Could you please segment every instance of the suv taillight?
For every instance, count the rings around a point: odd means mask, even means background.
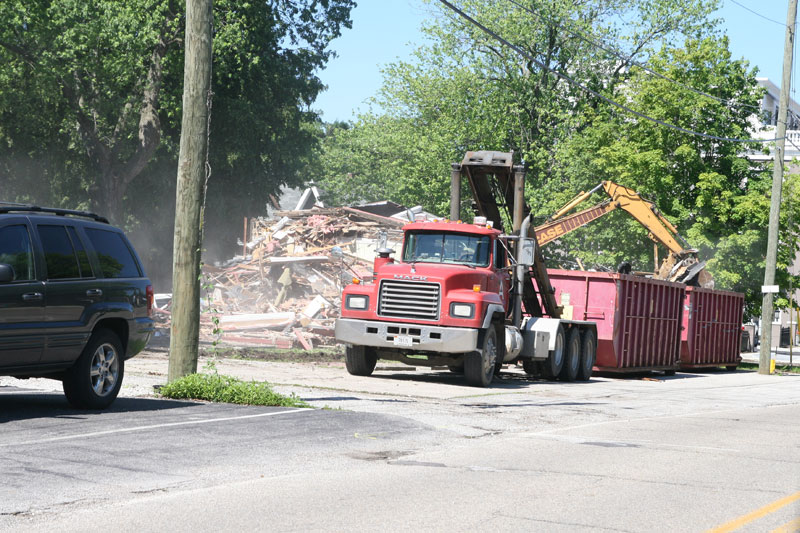
[[[154,290],[152,285],[148,285],[146,288],[147,310],[148,316],[153,316],[154,300]]]

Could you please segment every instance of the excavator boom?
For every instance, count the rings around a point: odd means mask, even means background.
[[[683,247],[676,239],[680,237],[676,228],[662,215],[658,211],[653,203],[643,199],[635,191],[609,181],[604,181],[602,186],[613,202],[619,204],[618,207],[628,212],[650,232],[649,238],[664,245],[672,252],[679,255],[692,252]]]
[[[542,246],[559,238],[603,216],[617,207],[608,200],[607,200],[595,206],[570,215],[562,219],[548,221],[541,225],[535,228],[535,232],[538,244]]]
[[[688,244],[679,234],[674,225],[660,213],[653,203],[644,199],[635,191],[610,181],[604,181],[590,191],[580,193],[552,215],[547,221],[534,229],[537,241],[541,247],[619,208],[625,210],[648,230],[650,239],[665,246],[671,252],[655,276],[660,279],[681,280],[685,281],[697,275],[701,284],[705,285],[711,282],[710,275],[702,270],[704,263],[698,263],[695,255],[697,250],[682,246],[678,239]],[[567,214],[601,188],[610,198],[594,206],[572,214]]]
[[[665,246],[674,254],[686,254],[694,251],[683,247],[677,240],[682,238],[673,224],[660,213],[652,202],[645,200],[633,190],[609,181],[604,181],[588,192],[582,192],[560,209],[543,224],[535,228],[538,244],[543,245],[583,226],[618,208],[627,211],[649,231],[649,236],[652,240]],[[595,206],[567,216],[564,215],[581,203],[602,187],[610,198]]]

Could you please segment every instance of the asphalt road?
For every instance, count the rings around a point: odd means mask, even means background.
[[[255,375],[329,409],[300,410],[233,406],[130,397],[119,398],[110,411],[86,413],[70,410],[60,394],[0,387],[0,529],[19,531],[193,531],[246,530],[308,531],[405,530],[456,531],[502,528],[517,531],[702,531],[725,526],[741,526],[741,531],[800,531],[800,377],[737,373],[680,374],[674,378],[648,376],[623,379],[598,378],[580,385],[527,380],[518,372],[506,372],[497,386],[487,390],[471,389],[450,373],[380,370],[371,378],[354,378],[337,365],[320,366],[229,361],[219,365],[221,373]],[[140,360],[139,379],[153,379],[158,360]],[[137,368],[132,364],[127,378],[136,381]]]

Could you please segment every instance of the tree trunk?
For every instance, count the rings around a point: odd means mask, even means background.
[[[209,97],[212,48],[212,0],[186,0],[186,53],[184,77],[183,109],[177,182],[174,240],[172,317],[168,381],[196,372],[198,355],[200,284],[201,219],[206,170],[208,108],[207,101]]]

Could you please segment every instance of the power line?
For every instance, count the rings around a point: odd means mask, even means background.
[[[657,77],[666,81],[677,85],[697,94],[710,98],[714,100],[733,107],[747,107],[753,109],[762,110],[759,106],[737,102],[733,100],[721,98],[704,92],[689,85],[670,78],[648,67],[644,64],[633,59],[632,56],[626,56],[620,52],[608,46],[604,47],[601,41],[595,41],[576,31],[570,29],[564,25],[556,23],[552,21],[544,21],[544,17],[539,13],[519,3],[515,0],[506,0],[521,9],[537,17],[546,23],[553,24],[570,34],[600,49],[609,53],[622,60],[630,63]]]
[[[589,88],[565,74],[561,73],[542,63],[531,55],[522,50],[477,21],[461,10],[446,0],[438,1],[487,34],[539,67],[552,73],[558,77],[600,99],[616,107],[641,118],[676,131],[709,139],[729,142],[748,143],[765,143],[778,141],[783,138],[763,139],[747,139],[724,137],[717,136],[691,130],[656,119],[613,100]]]
[[[787,27],[785,23],[772,19],[761,14],[735,0],[729,0],[733,3],[739,6],[753,14],[761,18],[779,25],[785,27]]]

